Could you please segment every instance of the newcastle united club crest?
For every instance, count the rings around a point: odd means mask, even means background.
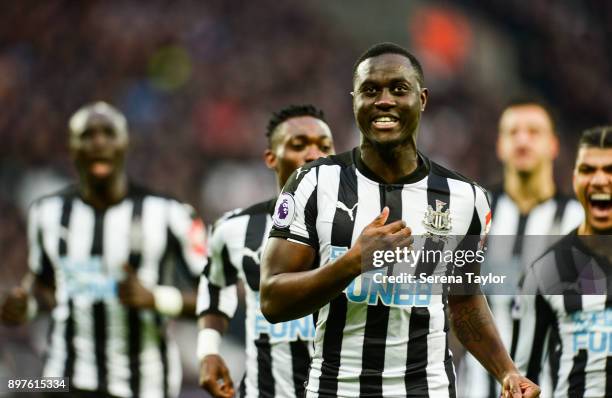
[[[436,209],[434,210],[431,205],[429,205],[423,221],[425,228],[430,234],[439,235],[449,235],[451,228],[451,222],[450,209],[443,210],[446,205],[447,207],[447,203],[436,199]]]

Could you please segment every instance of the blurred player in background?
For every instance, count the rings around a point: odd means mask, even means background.
[[[503,186],[492,191],[492,225],[488,242],[488,262],[481,272],[487,272],[487,267],[500,258],[506,259],[493,266],[505,268],[495,273],[502,275],[512,275],[511,280],[518,285],[518,280],[524,268],[546,249],[546,245],[538,249],[532,247],[524,248],[531,243],[547,243],[543,238],[524,239],[526,235],[550,236],[553,240],[577,227],[582,220],[583,212],[579,203],[559,192],[555,185],[553,174],[553,162],[559,152],[559,143],[552,115],[545,105],[533,99],[522,99],[511,102],[500,116],[497,146],[497,155],[503,166]],[[499,387],[495,381],[475,359],[468,353],[460,368],[458,384],[460,395],[472,398],[499,397]],[[512,332],[512,295],[496,295],[487,297],[505,347],[510,349]],[[543,390],[550,391],[546,383],[550,378],[544,378]],[[513,259],[513,263],[508,264],[507,259]],[[495,235],[504,235],[496,240]]]
[[[204,225],[190,206],[131,183],[124,170],[128,139],[127,119],[116,109],[102,101],[81,107],[69,121],[69,148],[79,176],[79,183],[60,192],[37,200],[30,208],[28,229],[30,273],[25,277],[22,286],[14,288],[1,307],[1,319],[8,324],[20,324],[34,317],[39,301],[52,308],[51,322],[43,376],[69,377],[71,397],[133,397],[161,398],[178,396],[181,382],[181,371],[177,348],[166,333],[167,317],[193,314],[195,310],[196,291],[182,292],[172,285],[175,265],[194,277],[194,285],[205,264],[206,254]]]
[[[239,278],[245,283],[247,312],[246,323],[246,374],[240,385],[239,397],[302,397],[310,359],[311,340],[314,336],[314,326],[312,316],[275,325],[269,324],[261,313],[259,302],[260,260],[272,223],[272,215],[276,198],[230,212],[216,223],[210,241],[210,260],[200,284],[198,302],[198,312],[202,329],[198,341],[198,355],[201,365],[200,384],[215,397],[231,397],[234,392],[230,374],[218,351],[221,335],[228,329],[228,320],[233,317],[237,305],[236,284]],[[288,106],[274,114],[269,122],[267,130],[268,144],[264,157],[267,166],[275,171],[279,191],[295,169],[299,170],[306,163],[334,153],[331,131],[325,121],[323,112],[311,105]]]
[[[446,333],[452,325],[463,343],[496,377],[507,395],[536,397],[539,388],[520,375],[502,344],[485,299],[481,294],[410,294],[409,288],[391,284],[382,287],[369,279],[363,267],[368,260],[361,250],[379,239],[392,239],[400,249],[411,244],[411,234],[426,236],[425,245],[443,250],[447,243],[443,236],[456,235],[473,250],[489,228],[490,211],[484,191],[473,182],[431,161],[416,149],[417,135],[421,117],[427,103],[428,93],[419,61],[405,49],[392,43],[381,43],[367,50],[355,63],[353,71],[353,111],[360,133],[360,146],[348,152],[319,160],[293,174],[279,197],[273,219],[274,225],[262,258],[261,305],[263,314],[274,323],[314,313],[316,318],[315,348],[307,385],[306,397],[456,397],[455,375]],[[415,265],[415,274],[431,271],[430,263],[423,261]]]
[[[612,232],[612,125],[585,131],[580,140],[573,176],[574,191],[584,210],[585,219],[581,225],[553,246],[529,268],[523,282],[523,292],[518,298],[516,317],[519,326],[517,330],[515,359],[518,366],[533,380],[537,380],[540,375],[542,356],[546,354],[558,357],[552,370],[555,397],[612,397],[612,245],[610,239]],[[545,343],[545,337],[553,330],[557,330],[559,347],[557,351],[550,351],[551,346]]]

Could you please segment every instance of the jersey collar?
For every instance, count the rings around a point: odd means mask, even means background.
[[[410,184],[420,181],[428,175],[430,170],[430,160],[421,153],[417,151],[418,160],[416,169],[411,173],[401,178],[394,183],[390,184],[386,182],[372,171],[363,161],[361,157],[361,152],[359,147],[353,148],[352,154],[353,162],[360,173],[369,179],[381,184],[389,185]]]

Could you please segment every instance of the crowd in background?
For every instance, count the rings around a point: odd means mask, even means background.
[[[337,151],[347,150],[357,143],[350,98],[352,63],[369,44],[353,35],[348,26],[337,24],[324,10],[326,2],[279,2],[268,0],[252,2],[152,0],[147,2],[67,1],[5,1],[0,7],[0,257],[0,292],[15,284],[26,269],[25,209],[33,199],[75,179],[66,144],[66,123],[71,113],[84,103],[102,99],[114,104],[127,115],[131,131],[128,170],[134,180],[193,203],[209,224],[224,211],[269,197],[275,183],[260,158],[266,144],[265,128],[270,113],[286,104],[311,102],[324,110],[335,135]],[[612,121],[612,6],[609,2],[502,1],[463,0],[450,6],[444,2],[416,2],[411,16],[406,15],[405,36],[388,39],[412,49],[423,61],[430,98],[420,134],[421,148],[429,156],[488,186],[499,181],[501,173],[495,158],[495,131],[500,109],[510,97],[528,92],[543,97],[554,108],[564,149],[556,167],[561,189],[569,192],[572,149],[581,129]],[[21,335],[23,330],[15,332],[0,328],[0,340]],[[11,359],[0,347],[0,369]],[[352,30],[367,30],[367,24],[356,21]],[[448,28],[447,35],[433,36],[439,27]]]

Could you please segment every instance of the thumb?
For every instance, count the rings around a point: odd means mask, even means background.
[[[384,226],[389,216],[389,209],[386,205],[380,214],[373,220],[371,224],[375,226]]]

